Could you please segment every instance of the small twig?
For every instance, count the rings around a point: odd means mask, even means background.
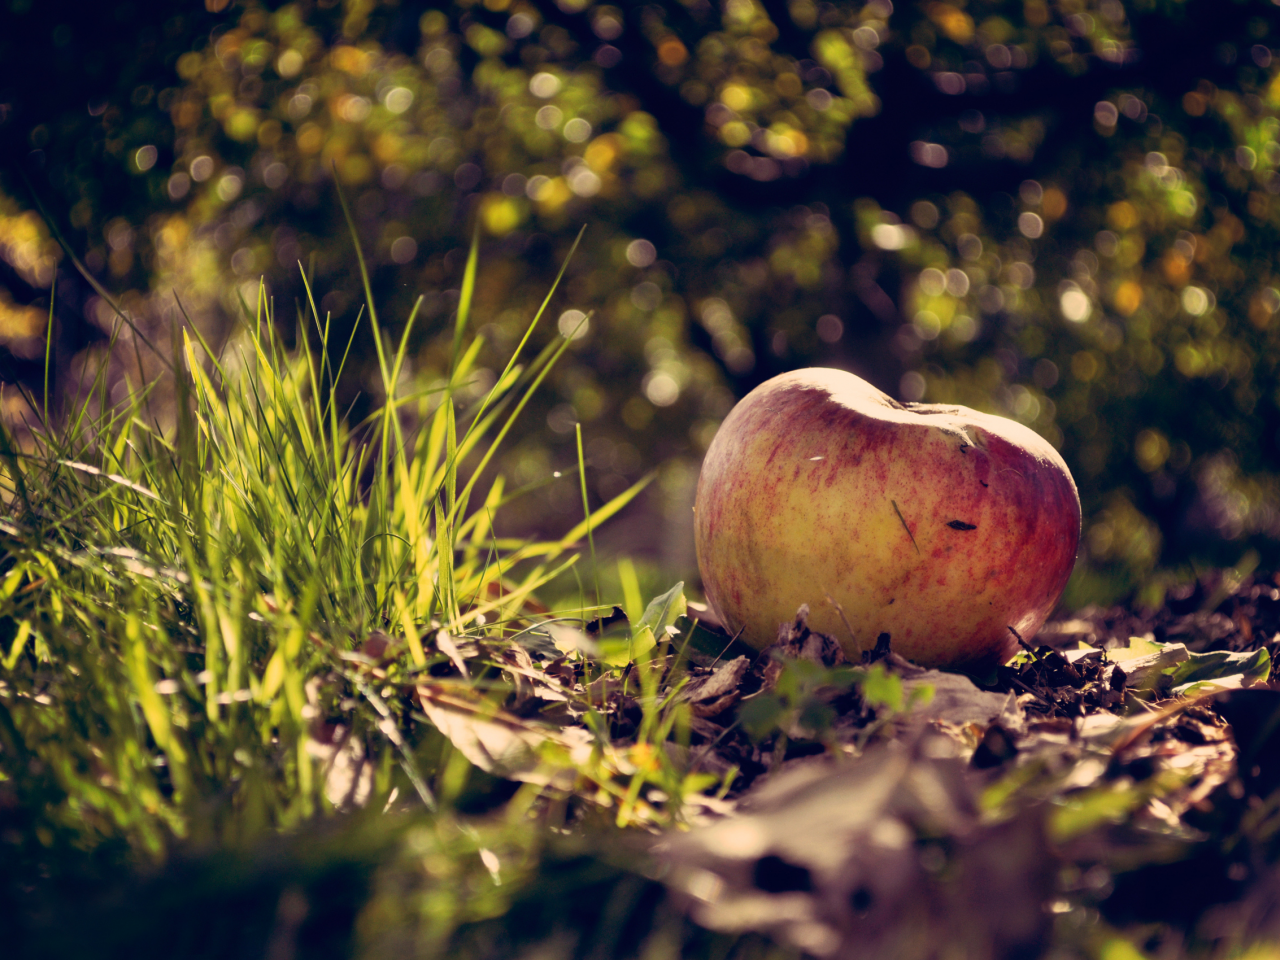
[[[745,627],[738,630],[708,667],[709,669],[715,665],[740,637]]]
[[[733,730],[739,725],[740,720],[735,720],[733,724],[725,728],[717,738],[706,746],[703,751],[696,756],[691,763],[689,769],[689,773],[695,772],[702,760]]]
[[[1012,625],[1007,625],[1007,629],[1013,634],[1020,646],[1034,658],[1038,662],[1040,658],[1034,649],[1028,644],[1017,630]]]
[[[891,499],[891,503],[897,516],[908,535],[917,553],[921,554],[917,543],[895,500]]]
[[[857,646],[857,642],[855,633],[840,603],[832,598],[829,593],[824,592],[824,596],[828,603],[832,605],[845,626],[855,647]]]
[[[1043,704],[1051,708],[1054,707],[1052,703],[1030,688],[1023,682],[1016,678],[1009,678],[1012,684],[1020,688],[1026,693],[1030,695]]]

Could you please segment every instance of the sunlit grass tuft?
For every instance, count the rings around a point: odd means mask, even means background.
[[[494,517],[515,496],[492,469],[499,447],[570,341],[559,337],[529,360],[522,355],[554,289],[493,387],[477,397],[468,386],[482,341],[467,336],[477,257],[474,248],[467,267],[449,367],[433,385],[403,376],[414,311],[392,353],[372,308],[362,317],[378,349],[384,403],[365,422],[349,425],[334,399],[345,352],[329,348],[330,323],[313,306],[298,316],[297,350],[286,351],[265,290],[228,346],[217,355],[190,325],[178,331],[171,349],[173,409],[161,416],[150,385],[135,385],[123,404],[107,403],[104,367],[76,409],[57,422],[47,417],[47,394],[29,405],[42,414],[22,439],[0,432],[0,662],[0,787],[41,811],[26,843],[90,847],[114,839],[147,856],[161,856],[175,840],[220,844],[291,826],[337,806],[380,805],[411,792],[427,808],[461,776],[449,745],[428,724],[411,722],[419,682],[441,664],[457,662],[480,697],[496,682],[470,676],[456,649],[472,637],[499,641],[543,619],[534,592],[571,565],[594,529],[638,494],[640,483],[554,541],[512,542],[494,537]],[[594,617],[598,602],[582,600],[574,616]]]

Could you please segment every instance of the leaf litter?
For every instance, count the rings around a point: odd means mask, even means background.
[[[490,775],[535,785],[585,825],[606,819],[653,834],[647,865],[635,868],[659,879],[696,922],[715,931],[764,933],[817,957],[928,958],[952,948],[971,956],[1033,957],[1064,943],[1093,956],[1101,936],[1122,935],[1161,955],[1205,954],[1280,936],[1280,692],[1270,680],[1271,658],[1280,642],[1280,579],[1254,575],[1230,583],[1206,577],[1156,611],[1125,607],[1086,610],[1048,623],[1011,663],[982,679],[920,668],[897,656],[887,635],[857,663],[848,663],[837,639],[809,629],[805,607],[760,654],[735,642],[677,587],[652,602],[634,626],[618,608],[592,622],[530,623],[510,636],[453,637],[438,628],[422,641],[433,653],[427,669],[398,689],[398,723],[428,722],[474,765]],[[361,662],[346,681],[378,668]]]

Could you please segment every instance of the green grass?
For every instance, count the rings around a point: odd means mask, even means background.
[[[62,423],[40,422],[22,447],[12,435],[0,437],[5,512],[0,590],[5,709],[23,738],[48,750],[52,776],[77,808],[59,822],[93,837],[122,833],[141,849],[160,852],[166,834],[188,837],[207,798],[235,783],[233,806],[245,805],[264,826],[288,826],[314,814],[324,802],[305,746],[310,680],[326,669],[346,669],[348,656],[371,631],[390,631],[400,639],[391,667],[405,683],[440,659],[427,652],[435,633],[496,638],[528,626],[524,607],[535,591],[576,561],[579,542],[638,493],[640,483],[554,541],[530,544],[493,538],[494,517],[515,495],[485,469],[568,342],[560,338],[522,365],[523,343],[486,395],[461,408],[454,397],[469,375],[481,341],[464,341],[476,267],[473,250],[459,310],[454,354],[446,386],[401,388],[410,316],[395,354],[384,352],[375,313],[368,314],[381,365],[386,402],[364,424],[347,425],[332,399],[341,368],[329,368],[328,323],[312,312],[298,352],[286,355],[265,301],[218,358],[189,326],[173,350],[172,411],[150,402],[158,384],[137,385],[126,404],[91,413],[106,387],[102,370],[85,403]],[[70,739],[64,720],[91,734]],[[595,599],[573,612],[592,616]]]
[[[643,488],[643,481],[592,513],[583,488],[584,517],[559,539],[529,543],[494,536],[495,517],[517,496],[494,469],[502,443],[570,341],[558,337],[534,356],[524,356],[553,289],[493,387],[477,399],[466,389],[481,342],[468,333],[477,255],[474,246],[466,270],[448,369],[403,376],[413,315],[390,346],[371,305],[356,330],[377,344],[384,401],[363,423],[349,424],[333,400],[347,344],[329,344],[330,322],[310,303],[297,317],[296,350],[285,350],[269,301],[262,294],[227,345],[216,353],[190,325],[178,330],[164,358],[172,374],[152,384],[132,384],[125,403],[109,404],[105,364],[75,410],[49,417],[48,393],[27,400],[39,416],[27,431],[0,432],[0,834],[8,854],[0,885],[53,898],[77,876],[93,890],[116,890],[188,857],[258,849],[283,837],[310,837],[338,811],[365,810],[330,843],[337,864],[359,864],[373,912],[409,909],[384,888],[427,884],[396,928],[419,944],[446,943],[451,930],[501,913],[537,868],[541,850],[570,820],[608,830],[678,823],[687,794],[717,787],[716,777],[687,771],[664,743],[689,744],[687,708],[676,702],[682,659],[670,629],[685,609],[679,587],[645,605],[633,564],[595,556],[594,532]],[[571,699],[582,737],[566,741],[558,725],[508,712],[527,681],[527,649],[564,660],[583,682]],[[613,688],[635,695],[644,717],[624,746],[613,745],[600,701]],[[582,585],[570,609],[546,611],[536,592],[572,569]],[[617,601],[631,614],[630,624],[593,640],[584,635],[585,622]],[[498,728],[513,749],[499,756],[475,744]],[[46,945],[61,942],[55,923],[41,935]],[[619,596],[602,595],[601,580],[619,584]],[[136,335],[133,349],[159,349]]]

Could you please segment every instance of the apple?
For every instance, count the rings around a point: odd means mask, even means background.
[[[1081,512],[1077,490],[1065,462],[1048,442],[1020,423],[960,406],[900,403],[851,372],[810,367],[777,376],[753,390],[731,410],[708,449],[698,483],[694,515],[697,558],[707,599],[727,630],[759,649],[769,645],[802,604],[810,606],[810,628],[834,635],[854,662],[886,632],[894,651],[923,666],[982,672],[1008,660],[1018,649],[1013,631],[1030,640],[1054,607],[1072,571],[1080,538]]]

